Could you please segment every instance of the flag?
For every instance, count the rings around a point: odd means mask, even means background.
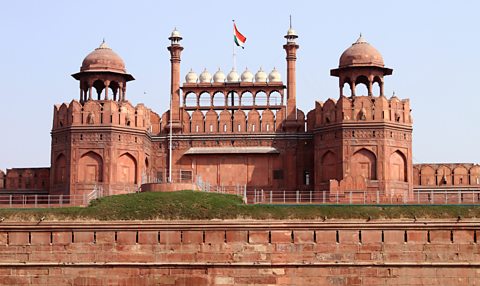
[[[239,46],[243,48],[241,49],[245,48],[243,46],[246,40],[246,37],[238,31],[234,21],[234,41],[238,47]]]

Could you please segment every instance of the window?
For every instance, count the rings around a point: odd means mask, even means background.
[[[273,179],[276,180],[282,180],[283,178],[283,170],[274,170],[273,173]]]
[[[308,186],[309,184],[310,186],[310,173],[309,171],[305,171],[304,174],[304,184]]]
[[[180,178],[181,182],[192,182],[192,171],[182,170],[180,172]]]

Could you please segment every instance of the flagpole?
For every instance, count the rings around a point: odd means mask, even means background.
[[[232,41],[232,50],[233,66],[233,70],[236,70],[236,60],[235,45],[235,41]],[[235,24],[235,20],[232,20],[233,24]]]

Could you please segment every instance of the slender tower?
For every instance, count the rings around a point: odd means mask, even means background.
[[[300,46],[296,44],[296,38],[298,38],[296,31],[292,28],[291,21],[291,16],[290,18],[290,27],[287,33],[284,37],[286,38],[287,42],[283,47],[286,51],[287,69],[287,94],[286,127],[287,131],[296,131],[298,126],[297,125],[296,98],[296,53]]]
[[[167,48],[170,52],[171,56],[171,96],[170,117],[168,129],[170,126],[173,132],[178,132],[181,130],[180,113],[180,70],[181,52],[183,51],[183,47],[179,44],[183,37],[181,37],[179,31],[175,28],[171,34],[169,38],[171,45]]]

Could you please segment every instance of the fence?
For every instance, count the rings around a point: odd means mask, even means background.
[[[46,208],[55,207],[78,206],[87,206],[93,200],[99,198],[103,196],[103,188],[95,186],[93,190],[90,193],[81,195],[32,195],[20,194],[0,195],[0,207],[5,208]]]
[[[243,197],[244,199],[246,198],[247,190],[246,185],[241,185],[239,184],[232,186],[216,185],[212,186],[209,182],[205,181],[203,181],[201,176],[197,176],[195,182],[195,183],[200,190],[201,191],[207,192],[211,192],[237,195]]]
[[[354,204],[363,205],[386,204],[407,205],[417,204],[421,205],[470,204],[480,204],[480,189],[476,190],[462,190],[454,189],[440,190],[430,189],[414,190],[412,198],[406,192],[401,195],[391,196],[387,196],[379,191],[374,192],[354,191],[346,192],[343,194],[331,194],[326,191],[298,190],[294,191],[278,190],[249,189],[245,191],[244,200],[247,204]]]

